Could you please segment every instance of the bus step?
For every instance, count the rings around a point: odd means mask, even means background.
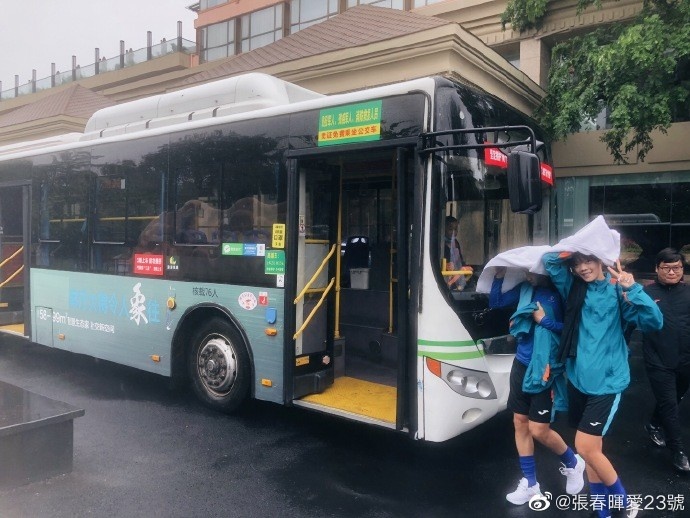
[[[0,325],[20,324],[24,322],[24,315],[23,311],[6,311],[4,312],[0,312]]]

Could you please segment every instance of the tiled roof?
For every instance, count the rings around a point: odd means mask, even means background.
[[[0,117],[0,128],[59,116],[66,116],[83,119],[87,119],[96,111],[102,108],[112,106],[116,103],[102,95],[76,84],[36,101],[20,107]]]
[[[454,23],[442,19],[394,9],[362,5],[349,9],[345,12],[323,22],[311,26],[268,45],[224,60],[216,67],[190,76],[180,83],[180,86],[224,77],[298,59],[387,40]]]

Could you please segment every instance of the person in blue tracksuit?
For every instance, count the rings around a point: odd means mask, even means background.
[[[558,365],[555,360],[563,318],[562,300],[547,276],[527,272],[527,280],[502,294],[505,267],[498,267],[492,285],[489,297],[489,307],[505,307],[517,304],[517,311],[511,316],[510,333],[517,338],[517,349],[510,375],[510,387],[508,407],[513,413],[515,441],[523,477],[514,491],[506,495],[507,500],[516,505],[524,504],[540,492],[534,457],[534,439],[559,456],[563,464],[560,472],[566,476],[566,493],[577,494],[583,489],[585,463],[550,426],[555,408],[552,393],[554,379],[562,379],[562,364]]]
[[[552,252],[544,255],[543,263],[554,284],[567,304],[558,359],[565,361],[568,381],[568,412],[570,425],[576,428],[575,447],[585,461],[592,502],[600,502],[594,509],[600,517],[610,517],[610,503],[625,509],[628,516],[636,516],[637,510],[627,495],[615,469],[602,450],[603,439],[618,408],[621,394],[631,381],[628,360],[629,351],[624,335],[624,326],[631,323],[644,332],[658,330],[663,326],[663,317],[658,307],[636,282],[631,274],[622,270],[618,261],[615,269],[609,267],[607,272],[602,261],[595,256],[568,252]]]

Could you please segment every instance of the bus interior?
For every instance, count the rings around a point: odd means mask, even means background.
[[[342,413],[352,418],[377,422],[392,427],[401,417],[397,413],[398,392],[404,379],[404,364],[399,337],[398,306],[398,251],[396,233],[397,212],[400,206],[409,207],[411,203],[401,203],[396,174],[398,161],[394,149],[300,160],[298,169],[300,181],[300,248],[298,264],[298,293],[326,257],[330,258],[305,296],[301,309],[297,311],[297,324],[309,322],[296,341],[296,381],[300,378],[300,359],[310,355],[326,354],[333,362],[334,381],[321,392],[302,395],[312,389],[295,384],[295,405],[325,407],[332,413]],[[327,289],[327,302],[317,307]],[[411,171],[408,159],[400,166]],[[402,200],[412,198],[409,190]]]
[[[28,245],[23,237],[27,235],[25,227],[26,218],[25,209],[27,205],[28,190],[27,186],[10,186],[0,189],[0,330],[23,336],[25,335],[25,309],[28,309],[28,272],[24,272],[28,250]]]

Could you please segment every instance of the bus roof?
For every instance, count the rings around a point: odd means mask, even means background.
[[[93,139],[147,129],[177,124],[189,121],[240,113],[324,97],[323,95],[266,74],[258,73],[250,73],[163,94],[149,97],[101,109],[94,113],[86,124],[83,140]]]
[[[94,113],[87,123],[84,133],[72,133],[36,140],[0,146],[0,161],[35,155],[42,152],[48,153],[87,147],[102,139],[109,142],[133,139],[146,135],[153,136],[193,128],[209,127],[217,124],[250,118],[261,118],[305,110],[311,110],[363,101],[369,99],[419,91],[431,92],[435,81],[431,76],[344,93],[325,95],[312,91],[263,73],[250,73],[168,93],[145,98],[102,109]]]

